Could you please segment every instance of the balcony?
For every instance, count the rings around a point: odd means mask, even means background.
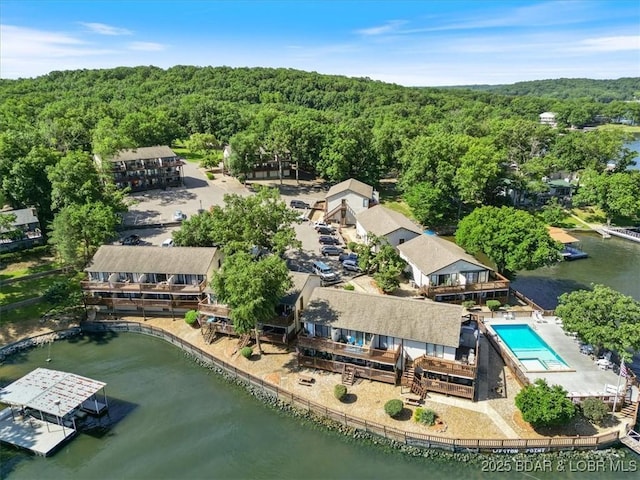
[[[298,365],[304,367],[315,368],[337,373],[342,373],[345,366],[351,367],[355,369],[355,376],[358,378],[363,378],[391,384],[395,386],[396,380],[396,373],[393,371],[382,370],[371,367],[366,367],[349,363],[324,359],[300,354],[298,357]]]
[[[168,294],[191,295],[201,294],[205,289],[207,282],[204,280],[198,284],[175,284],[167,282],[149,283],[127,282],[110,282],[85,280],[81,282],[81,288],[86,291],[95,292],[124,293],[145,293]]]
[[[400,349],[395,350],[382,350],[373,348],[366,346],[360,346],[335,342],[325,338],[313,337],[302,335],[298,337],[298,346],[311,349],[318,351],[330,353],[344,357],[357,358],[378,363],[392,365],[396,364],[400,353]]]
[[[230,312],[230,308],[223,304],[213,304],[205,302],[198,303],[198,307],[197,309],[200,314],[219,317],[225,318],[229,318]]]
[[[429,379],[425,379],[427,391],[442,393],[442,394],[465,398],[473,400],[474,398],[474,386],[468,386],[447,382]]]
[[[476,366],[434,357],[430,357],[425,355],[415,360],[414,365],[421,368],[425,371],[472,379],[475,379],[476,375]]]
[[[462,285],[451,285],[429,286],[424,286],[420,288],[420,293],[430,298],[440,295],[450,295],[470,293],[509,290],[510,284],[509,280],[505,279],[487,282],[473,283]]]
[[[84,300],[86,305],[104,306],[110,309],[122,308],[137,309],[155,308],[172,309],[182,309],[187,310],[196,309],[198,304],[197,300],[177,300],[164,299],[126,298],[115,298],[95,297],[87,296]]]

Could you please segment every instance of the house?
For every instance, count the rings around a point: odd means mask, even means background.
[[[24,249],[43,244],[44,240],[40,228],[40,224],[34,208],[26,208],[24,209],[0,211],[0,215],[14,215],[16,219],[11,222],[11,227],[0,230],[0,252],[7,252]]]
[[[184,247],[163,248],[155,246],[126,246],[104,245],[98,249],[86,271],[87,279],[81,282],[85,305],[102,312],[148,316],[169,315],[173,317],[184,314],[187,310],[197,310],[199,304],[205,297],[205,291],[213,272],[222,266],[222,252],[216,248]]]
[[[98,166],[106,168],[110,173],[116,186],[120,188],[128,188],[132,191],[138,191],[179,186],[183,185],[183,175],[182,168],[185,162],[167,146],[153,146],[134,149],[121,150],[111,157],[103,160],[100,155],[94,155],[94,159]]]
[[[571,183],[564,179],[556,179],[547,181],[547,185],[549,189],[549,195],[551,196],[560,198],[571,197],[574,187]]]
[[[357,214],[356,219],[356,234],[365,244],[368,240],[368,234],[373,234],[378,237],[386,239],[389,244],[395,247],[408,241],[422,234],[423,230],[405,216],[381,205],[376,205]]]
[[[556,128],[557,126],[556,114],[552,112],[544,112],[539,115],[539,118],[540,124],[547,125],[551,126],[552,128]]]
[[[458,303],[468,300],[472,300],[480,304],[484,303],[487,299],[497,299],[503,302],[507,301],[510,285],[510,281],[489,267],[482,264],[454,243],[446,240],[436,235],[421,235],[398,246],[400,255],[408,264],[407,268],[413,276],[413,281],[423,295],[436,301]]]
[[[325,197],[325,211],[324,215],[325,221],[335,221],[340,223],[340,225],[354,225],[356,222],[356,216],[361,212],[366,210],[378,202],[378,193],[371,186],[352,178],[337,184],[330,188]]]
[[[290,272],[290,277],[293,285],[283,298],[277,307],[272,320],[259,325],[260,340],[267,341],[273,343],[287,344],[301,330],[300,314],[305,307],[314,289],[320,286],[320,278],[316,275],[297,272]],[[239,336],[233,326],[230,316],[231,310],[226,305],[218,303],[213,290],[207,289],[206,296],[198,306],[199,320],[202,327],[202,334],[209,343],[219,334],[224,334],[234,336]]]
[[[302,316],[303,333],[298,336],[297,353],[299,366],[343,373],[343,381],[350,384],[357,377],[393,384],[400,382],[412,388],[429,390],[471,399],[475,397],[478,345],[477,323],[470,322],[463,327],[463,307],[422,300],[353,292],[337,289],[316,288]]]
[[[291,155],[289,151],[281,153],[270,152],[260,147],[254,156],[251,168],[246,174],[246,178],[255,180],[270,179],[289,178],[293,169],[291,163]],[[232,148],[228,145],[223,149],[223,162],[225,171],[229,171],[229,161],[232,154]]]

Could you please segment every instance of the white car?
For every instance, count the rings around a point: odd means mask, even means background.
[[[161,245],[163,247],[173,247],[174,245],[173,239],[169,238],[163,241]]]
[[[173,219],[175,221],[181,221],[187,218],[187,217],[181,210],[177,210],[174,212]]]
[[[316,229],[319,227],[322,227],[331,228],[328,224],[323,221],[315,221],[313,225],[315,230]]]

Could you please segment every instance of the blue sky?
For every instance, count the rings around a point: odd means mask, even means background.
[[[144,65],[154,65],[165,68],[175,65],[208,65],[281,67],[368,78],[404,85],[435,86],[473,84],[497,84],[562,77],[599,79],[640,76],[640,0],[485,0],[343,1],[191,0],[176,1],[136,0],[108,1],[0,0],[0,78],[34,77],[56,70]]]

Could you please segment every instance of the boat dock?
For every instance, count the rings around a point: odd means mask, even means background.
[[[640,232],[626,228],[622,227],[607,227],[603,229],[611,235],[617,236],[618,237],[623,238],[640,243]]]
[[[0,412],[0,442],[27,449],[36,454],[46,456],[52,453],[57,447],[77,433],[76,419],[84,415],[80,410],[99,415],[108,408],[106,395],[103,402],[99,402],[96,396],[97,392],[104,389],[105,383],[70,373],[42,368],[38,368],[0,390],[0,402],[10,406]]]
[[[620,439],[623,444],[635,452],[635,453],[640,454],[640,434],[631,429],[628,434]]]

